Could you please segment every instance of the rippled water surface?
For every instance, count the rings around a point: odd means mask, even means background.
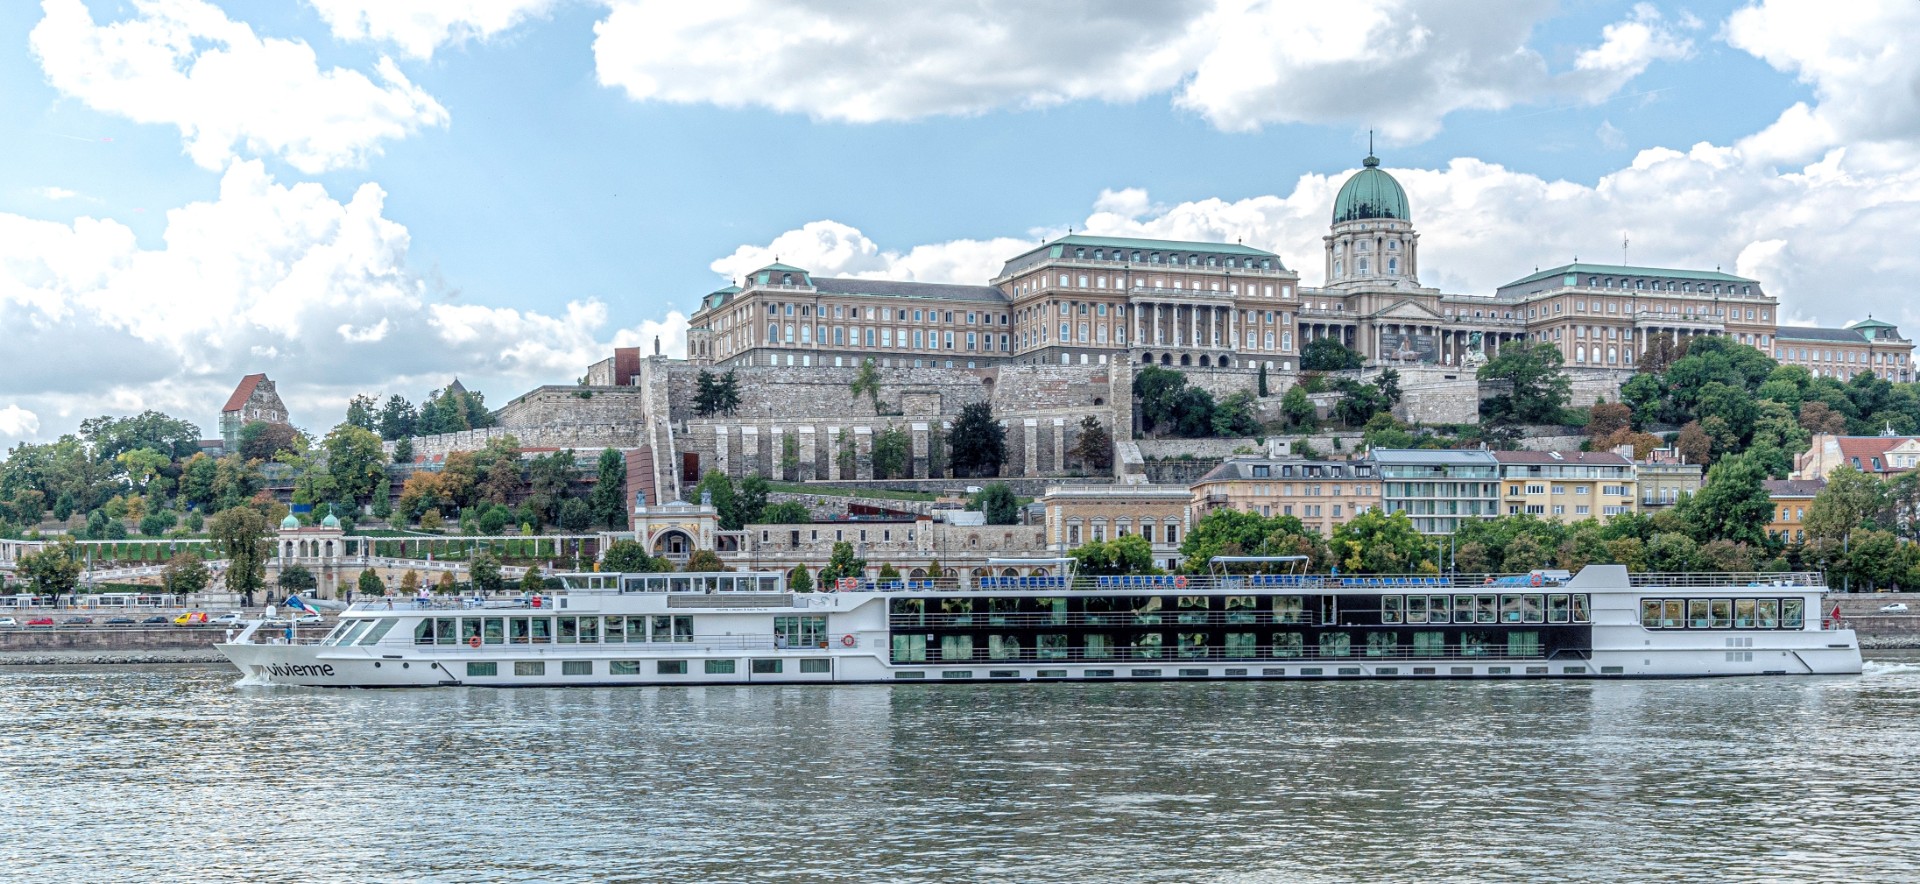
[[[1865,677],[1604,683],[1274,683],[337,691],[236,686],[232,671],[214,666],[0,669],[0,879],[29,881],[935,881],[1760,880],[1912,880],[1919,872],[1920,665],[1875,662]]]

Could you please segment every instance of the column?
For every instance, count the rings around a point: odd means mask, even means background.
[[[1038,419],[1028,418],[1022,420],[1023,438],[1023,475],[1030,476],[1038,475],[1037,454],[1038,456],[1037,433]]]
[[[1152,343],[1157,346],[1163,343],[1162,335],[1161,314],[1161,305],[1156,303],[1151,306],[1153,311],[1152,318]]]
[[[799,481],[810,481],[818,475],[817,464],[817,446],[814,426],[801,426],[799,430],[799,467],[797,472]]]

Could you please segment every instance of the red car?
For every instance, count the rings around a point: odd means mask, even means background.
[[[55,624],[53,618],[49,617],[41,617],[29,619],[25,622],[25,628],[52,628]]]

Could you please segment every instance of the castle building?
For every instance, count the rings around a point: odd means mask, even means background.
[[[1868,318],[1844,329],[1780,328],[1778,302],[1755,280],[1721,272],[1575,262],[1528,274],[1484,295],[1446,293],[1420,284],[1419,236],[1404,188],[1370,154],[1337,193],[1323,249],[1324,285],[1306,288],[1277,253],[1246,245],[1070,234],[1013,257],[984,285],[816,277],[804,268],[775,262],[703,298],[690,323],[688,360],[705,365],[852,366],[872,356],[883,367],[980,368],[1003,362],[1058,365],[1151,364],[1188,367],[1296,369],[1304,346],[1317,339],[1334,338],[1377,365],[1472,366],[1516,339],[1553,343],[1571,368],[1631,370],[1656,333],[1676,338],[1720,334],[1836,378],[1871,370],[1891,380],[1912,380],[1911,344],[1890,324]]]
[[[222,408],[219,424],[225,450],[230,452],[238,450],[238,436],[242,427],[255,421],[288,426],[290,419],[286,407],[278,395],[273,382],[262,372],[245,376]]]

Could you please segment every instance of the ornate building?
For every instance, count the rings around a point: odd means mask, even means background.
[[[245,375],[222,409],[219,422],[225,451],[237,451],[239,430],[248,423],[257,422],[286,425],[290,423],[288,411],[277,393],[273,382],[263,373]]]
[[[1239,243],[1210,243],[1080,235],[1063,236],[1010,259],[986,286],[816,277],[802,268],[776,262],[702,299],[689,332],[689,359],[706,365],[854,365],[871,356],[887,367],[975,368],[1002,362],[1066,365],[1133,364],[1295,370],[1307,342],[1335,338],[1374,364],[1471,366],[1512,340],[1555,343],[1571,368],[1632,369],[1653,335],[1727,335],[1786,361],[1842,376],[1872,370],[1892,379],[1912,379],[1911,344],[1886,323],[1869,320],[1845,329],[1780,329],[1777,301],[1755,280],[1724,273],[1576,262],[1533,272],[1483,295],[1445,293],[1420,284],[1419,236],[1404,188],[1370,154],[1339,191],[1323,243],[1324,286],[1303,287],[1278,254]],[[1805,336],[1818,333],[1826,346],[1803,348]]]

